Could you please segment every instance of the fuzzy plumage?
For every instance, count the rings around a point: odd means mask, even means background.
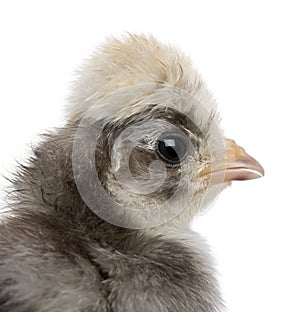
[[[174,48],[160,43],[152,37],[138,36],[128,36],[122,40],[111,39],[90,59],[79,73],[79,78],[74,87],[67,113],[68,121],[64,127],[45,135],[26,166],[21,166],[12,182],[14,190],[10,198],[10,213],[3,216],[0,226],[0,312],[50,312],[103,311],[214,312],[221,311],[223,306],[214,271],[213,262],[203,238],[189,229],[189,223],[197,212],[204,193],[207,189],[206,179],[208,166],[221,157],[216,143],[223,132],[217,130],[218,119],[215,113],[215,104],[189,60]],[[191,143],[194,149],[182,163],[180,167],[166,165],[164,182],[158,185],[153,184],[151,178],[159,176],[159,168],[148,169],[151,161],[162,162],[155,150],[162,132],[176,131],[177,127]],[[118,226],[119,218],[115,225],[100,217],[102,210],[113,208],[101,201],[95,212],[88,204],[77,183],[85,185],[91,193],[96,192],[89,176],[85,173],[95,167],[103,188],[120,207],[135,208],[136,213],[130,216],[131,228]],[[137,217],[141,210],[155,207],[159,205],[168,212],[177,207],[181,210],[168,220],[149,228]],[[132,185],[140,192],[131,193],[119,183],[118,176],[124,177],[124,165],[129,166],[131,172],[138,182]],[[102,131],[96,142],[94,153],[95,162],[90,161],[88,151],[93,142],[91,130]],[[183,176],[184,182],[180,198],[171,199]],[[195,169],[204,174],[193,185],[190,180]],[[136,143],[128,160],[127,146],[130,138]],[[93,116],[90,127],[82,123],[88,113],[89,121]],[[141,187],[155,191],[142,193]],[[79,161],[74,161],[74,153],[79,155]],[[230,182],[233,176],[224,180]],[[199,101],[204,109],[198,106]]]
[[[77,120],[95,103],[106,95],[119,89],[130,86],[146,84],[154,84],[167,85],[193,93],[201,103],[207,106],[209,110],[215,110],[216,105],[211,95],[208,91],[198,72],[193,67],[189,58],[173,46],[161,43],[151,36],[147,36],[128,35],[121,40],[110,38],[104,45],[100,46],[90,59],[86,61],[83,67],[78,72],[78,78],[73,85],[73,91],[70,97],[66,115],[69,120]],[[126,103],[123,103],[115,108],[119,111],[126,108]]]

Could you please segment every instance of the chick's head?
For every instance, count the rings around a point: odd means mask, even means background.
[[[67,116],[70,121],[79,125],[73,148],[73,168],[77,186],[83,198],[90,208],[102,218],[116,225],[133,228],[153,227],[170,222],[188,224],[197,212],[205,209],[225,186],[233,180],[242,180],[256,178],[264,174],[260,164],[233,141],[225,138],[221,129],[215,102],[201,78],[191,64],[190,59],[173,47],[159,42],[152,37],[130,35],[121,40],[111,39],[92,56],[79,73],[79,78],[74,85]]]

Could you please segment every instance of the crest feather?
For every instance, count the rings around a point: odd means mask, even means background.
[[[112,38],[107,39],[106,43],[99,47],[95,52],[90,59],[89,58],[78,72],[78,77],[73,85],[72,91],[67,109],[67,119],[74,121],[80,119],[85,112],[95,103],[108,94],[121,88],[134,85],[152,83],[171,86],[183,89],[189,92],[198,93],[201,101],[201,96],[205,102],[213,102],[197,71],[193,69],[190,59],[175,47],[160,42],[152,36],[138,35],[127,34],[120,39]]]

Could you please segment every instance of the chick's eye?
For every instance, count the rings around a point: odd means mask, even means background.
[[[164,161],[170,164],[177,165],[175,164],[180,164],[181,161],[185,158],[187,151],[187,142],[185,138],[180,135],[170,134],[165,134],[158,139],[157,144],[157,148],[156,146],[158,156]]]

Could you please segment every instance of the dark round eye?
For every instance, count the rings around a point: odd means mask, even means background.
[[[182,135],[176,134],[164,134],[158,139],[157,144],[157,153],[160,158],[164,161],[170,164],[174,165],[179,164],[183,160],[186,155],[187,151],[187,140]]]

